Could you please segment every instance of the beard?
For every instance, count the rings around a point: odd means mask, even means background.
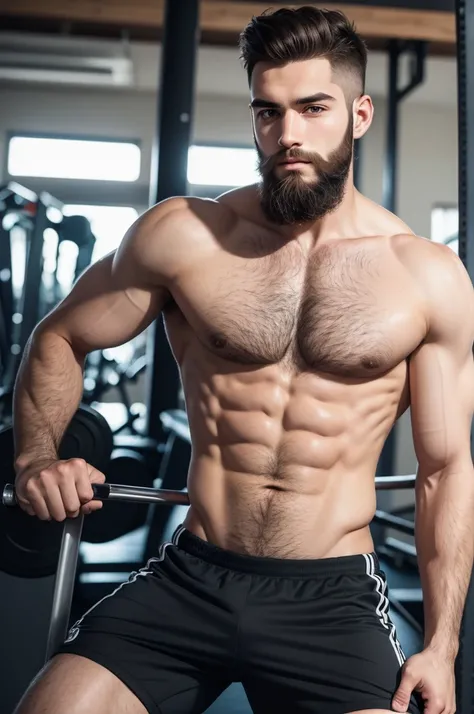
[[[349,120],[348,127],[339,147],[332,152],[326,161],[319,154],[307,152],[297,149],[283,150],[269,157],[265,157],[254,139],[259,159],[258,170],[262,179],[259,185],[259,197],[263,212],[271,222],[281,225],[294,225],[318,220],[336,209],[342,201],[353,155],[353,123]],[[289,171],[282,177],[276,176],[276,167],[283,160],[289,158],[298,159],[310,163],[314,168],[317,177],[311,181],[306,181],[298,171]]]

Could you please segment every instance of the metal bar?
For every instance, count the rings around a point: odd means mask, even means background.
[[[49,223],[47,216],[47,207],[41,199],[37,204],[33,228],[29,237],[28,249],[21,308],[22,319],[19,340],[19,344],[21,352],[18,356],[18,362],[30,336],[39,321],[39,299],[43,269],[43,257],[44,233]]]
[[[413,521],[392,515],[384,511],[377,510],[374,517],[374,522],[393,528],[410,535],[414,535],[415,531],[415,525]]]
[[[411,75],[410,80],[406,87],[398,91],[398,103],[402,100],[421,84],[424,82],[425,76],[425,70],[427,50],[427,43],[423,41],[415,41],[409,44],[412,53],[411,64]]]
[[[399,476],[377,477],[375,479],[375,485],[377,490],[388,490],[411,489],[415,486],[416,476],[414,473],[413,475]]]
[[[391,40],[389,44],[389,66],[386,137],[385,160],[383,183],[383,204],[386,209],[395,213],[397,202],[397,187],[396,183],[398,172],[398,167],[397,163],[398,155],[398,91],[399,69],[400,46],[398,40]]]
[[[75,583],[75,576],[79,552],[84,516],[73,519],[66,519],[64,527],[53,596],[53,601],[46,650],[45,659],[46,663],[66,638],[68,630],[71,606]]]
[[[362,138],[355,141],[354,144],[353,169],[353,178],[354,186],[360,191],[362,191],[362,179],[361,181],[362,173],[363,147],[363,140]]]
[[[398,40],[391,40],[389,44],[389,69],[385,161],[383,181],[383,206],[392,213],[397,213],[398,195],[398,156],[400,103],[404,97],[423,81],[426,50],[426,46],[423,42],[415,43],[408,43]],[[377,476],[392,474],[396,467],[395,461],[398,427],[396,423],[392,428],[383,446],[377,466]],[[411,80],[405,88],[399,88],[400,55],[408,49],[415,52],[415,59],[412,65]],[[385,540],[385,534],[381,528],[376,525],[371,529],[376,548]],[[377,505],[383,508],[389,508],[391,504],[391,498],[382,495],[378,500]]]
[[[130,487],[121,485],[117,486],[111,485],[110,489],[110,493],[105,501],[121,501],[141,503],[167,503],[174,504],[189,505],[189,497],[187,491],[177,491],[153,489],[145,487]]]
[[[157,137],[153,153],[150,186],[150,205],[171,197],[186,195],[188,191],[187,178],[188,153],[192,135],[192,124],[194,104],[196,64],[199,35],[199,0],[167,0],[166,5],[160,94],[158,110],[158,124]],[[146,425],[146,434],[158,442],[164,441],[163,425],[156,416],[165,410],[177,408],[180,383],[179,372],[168,342],[162,318],[158,318],[151,329],[148,346],[150,367],[147,374],[147,389],[148,393]]]
[[[105,501],[109,500],[140,503],[169,503],[189,505],[189,499],[188,492],[166,489],[160,489],[106,483],[104,484],[92,484],[95,500]],[[405,476],[375,477],[375,486],[377,490],[389,490],[410,489],[414,487],[417,475],[407,475]],[[14,484],[6,484],[2,494],[2,502],[5,507],[15,507],[17,503]]]
[[[459,255],[473,281],[474,279],[474,101],[474,0],[456,0],[458,96],[458,156],[459,178],[458,182],[459,202]],[[456,678],[456,710],[463,713],[474,712],[474,579],[471,574],[460,631],[459,648],[455,669]],[[471,453],[474,449],[474,432],[471,426]]]

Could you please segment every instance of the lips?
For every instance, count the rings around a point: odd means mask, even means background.
[[[299,159],[295,159],[291,158],[292,159],[287,159],[281,162],[280,165],[293,164],[298,163],[302,163],[307,164],[311,162]]]

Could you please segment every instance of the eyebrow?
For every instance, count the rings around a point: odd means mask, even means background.
[[[300,105],[313,103],[323,101],[335,101],[335,98],[325,93],[321,92],[313,95],[297,99],[293,104]],[[260,98],[256,98],[252,100],[250,106],[253,108],[273,108],[277,109],[282,108],[281,104]]]

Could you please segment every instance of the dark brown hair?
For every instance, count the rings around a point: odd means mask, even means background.
[[[367,49],[363,41],[356,31],[354,26],[342,12],[334,10],[326,10],[310,6],[306,6],[295,9],[284,8],[274,11],[268,11],[261,15],[253,18],[241,34],[240,41],[241,58],[248,75],[249,86],[255,65],[260,61],[282,64],[316,58],[328,58],[333,69],[341,69],[356,76],[359,94],[364,94],[367,59]]]

